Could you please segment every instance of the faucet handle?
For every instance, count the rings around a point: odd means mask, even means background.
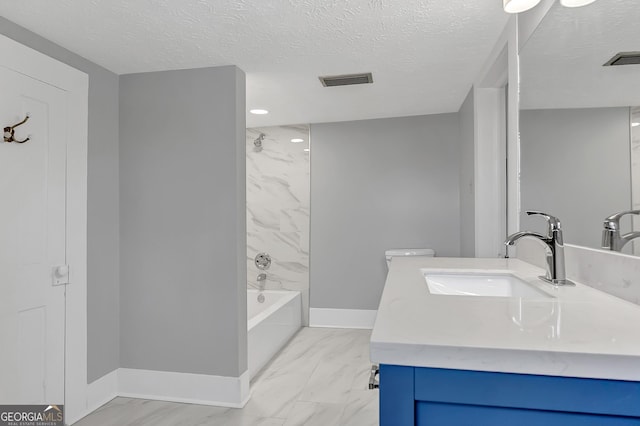
[[[561,230],[561,224],[560,220],[556,217],[546,213],[538,211],[525,211],[529,215],[536,215],[543,216],[547,220],[548,226],[548,232],[550,236],[553,231]]]
[[[619,222],[622,217],[626,215],[631,214],[640,215],[640,210],[631,210],[629,211],[625,211],[614,214],[608,217],[604,221],[604,228],[607,230],[614,230],[614,231],[619,229]]]

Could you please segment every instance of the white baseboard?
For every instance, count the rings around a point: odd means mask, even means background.
[[[248,401],[250,396],[249,381],[249,374],[247,370],[239,377],[232,377],[208,375],[120,368],[118,372],[118,396],[196,404],[238,408],[242,408]]]
[[[119,368],[87,385],[87,409],[77,417],[66,419],[67,424],[72,424],[93,412],[116,397],[126,397],[226,407],[241,408],[245,406],[250,397],[250,383],[249,372],[245,371],[240,377],[232,377],[170,372]]]
[[[368,329],[372,329],[376,318],[377,310],[340,309],[322,308],[310,308],[309,321],[309,327],[316,327],[343,328]]]

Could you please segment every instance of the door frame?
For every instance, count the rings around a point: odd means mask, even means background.
[[[519,229],[519,212],[520,208],[519,187],[520,159],[518,125],[518,100],[519,86],[518,63],[518,22],[515,16],[511,16],[477,78],[473,87],[474,92],[475,208],[475,257],[501,257],[506,254],[504,243],[507,234],[513,233]],[[505,165],[505,154],[509,164]]]
[[[8,69],[25,75],[56,87],[67,92],[67,118],[68,122],[66,186],[66,254],[67,262],[70,266],[70,284],[66,286],[65,357],[65,420],[69,425],[86,415],[87,404],[87,175],[88,129],[88,91],[89,79],[87,74],[0,34],[0,50],[5,58],[12,59],[0,65]]]

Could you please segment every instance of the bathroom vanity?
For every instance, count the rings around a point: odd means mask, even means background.
[[[380,425],[387,425],[546,425],[640,425],[640,306],[617,298],[584,285],[556,287],[538,279],[546,271],[516,259],[395,258],[390,268],[371,339],[371,361],[380,364]]]

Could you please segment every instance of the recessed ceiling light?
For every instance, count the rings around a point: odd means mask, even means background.
[[[304,142],[304,139],[298,138],[295,138],[291,139],[291,142],[294,143],[299,143]]]
[[[305,152],[310,152],[310,149],[309,148],[305,148],[304,151]]]
[[[251,109],[249,112],[256,115],[264,115],[269,113],[269,111],[264,109]]]
[[[636,127],[640,126],[640,122],[633,122],[632,125],[632,127]]]

